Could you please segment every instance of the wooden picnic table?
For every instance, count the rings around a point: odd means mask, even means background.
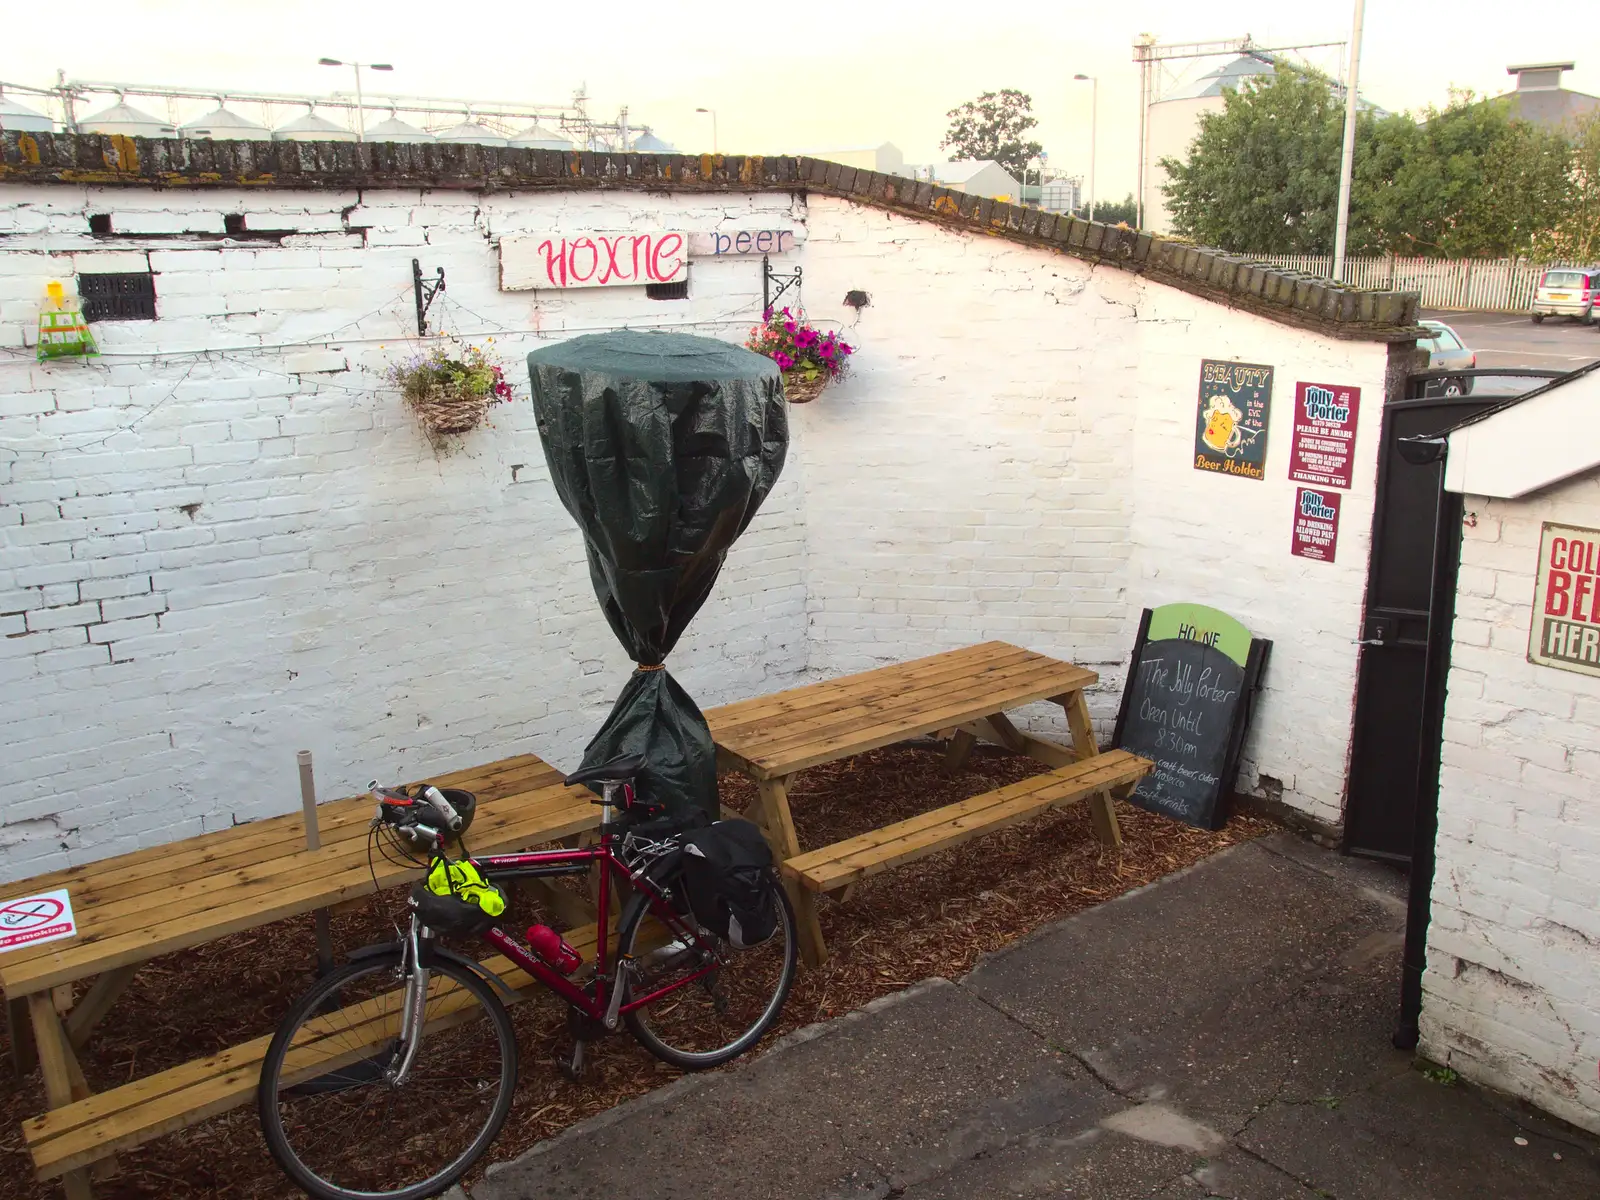
[[[394,885],[418,874],[415,867],[394,865],[375,853],[368,868],[367,835],[374,803],[365,795],[318,805],[321,848],[308,850],[302,814],[271,818],[31,879],[5,889],[13,897],[67,888],[78,932],[72,938],[0,953],[0,984],[5,991],[17,1064],[25,1070],[37,1050],[50,1111],[24,1124],[24,1134],[41,1179],[61,1175],[72,1200],[89,1196],[88,1164],[249,1101],[269,1037],[93,1095],[75,1055],[145,961],[250,928],[368,895]],[[589,790],[564,786],[561,773],[531,754],[522,756],[430,778],[430,782],[472,790],[480,801],[467,841],[473,853],[507,852],[579,834],[599,825]],[[94,979],[75,1001],[74,983]]]
[[[718,749],[719,763],[757,781],[758,801],[750,816],[763,828],[779,860],[799,922],[802,954],[811,966],[827,957],[813,897],[817,892],[843,894],[863,877],[1066,804],[1087,799],[1099,841],[1118,848],[1122,839],[1111,799],[1127,792],[1152,764],[1124,751],[1099,752],[1083,692],[1099,679],[1093,671],[996,640],[720,707],[705,713]],[[801,851],[788,802],[788,781],[800,770],[929,733],[949,737],[946,766],[958,770],[980,738],[1043,761],[1052,771],[827,847]],[[1073,741],[1069,747],[1021,731],[1004,715],[1009,710],[1044,699],[1063,707]]]

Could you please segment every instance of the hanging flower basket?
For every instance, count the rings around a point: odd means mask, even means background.
[[[808,378],[799,371],[786,371],[783,375],[785,398],[792,404],[808,403],[821,395],[830,381],[824,373]]]
[[[459,348],[439,346],[429,353],[390,367],[387,378],[398,387],[436,449],[445,437],[466,433],[483,424],[490,406],[510,399],[513,394],[500,366],[490,359],[483,348],[467,344]]]
[[[854,348],[840,339],[836,333],[817,330],[786,308],[768,317],[766,322],[753,328],[745,344],[747,348],[773,359],[782,372],[786,398],[793,404],[807,403],[817,398],[831,382],[844,376]]]

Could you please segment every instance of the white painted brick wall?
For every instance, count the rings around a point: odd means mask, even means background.
[[[0,777],[13,796],[0,831],[0,879],[10,879],[295,808],[294,749],[313,749],[323,796],[350,794],[375,775],[392,780],[529,751],[571,766],[624,683],[629,664],[597,609],[576,529],[552,491],[528,400],[524,354],[547,339],[622,324],[661,324],[740,339],[761,303],[758,262],[696,264],[689,302],[649,302],[640,290],[579,298],[500,293],[489,228],[613,227],[654,220],[664,227],[714,229],[724,222],[794,227],[789,197],[463,197],[458,193],[142,193],[6,186],[0,204],[17,233],[0,252]],[[672,658],[673,669],[707,706],[792,684],[806,664],[800,465],[795,461],[731,557],[716,591]],[[446,459],[436,460],[381,370],[413,350],[412,256],[448,277],[435,317],[479,341],[491,335],[520,397]],[[84,270],[143,270],[155,270],[160,320],[96,325],[105,357],[93,363],[36,364],[29,349],[46,282]],[[88,237],[87,214],[129,212],[128,228],[210,228],[209,214],[244,213],[246,228],[306,230],[283,243]],[[361,200],[371,220],[344,236],[338,214]]]
[[[1135,276],[977,234],[962,234],[840,200],[813,200],[805,253],[807,311],[833,320],[859,349],[851,378],[794,416],[808,471],[805,500],[812,671],[830,675],[989,638],[1007,639],[1093,667],[1103,679],[1092,705],[1101,733],[1109,735],[1141,609],[1182,599],[1228,610],[1275,646],[1239,782],[1248,791],[1262,774],[1280,782],[1283,801],[1327,823],[1340,822],[1387,353],[1381,344],[1330,339],[1213,304]],[[1287,479],[1295,380],[1356,384],[1364,396],[1354,486],[1345,494],[1336,563],[1316,563],[1289,555],[1295,485]],[[1276,367],[1266,480],[1229,479],[1193,469],[1193,433],[1202,358],[1264,363]],[[1034,726],[1066,734],[1059,710],[1040,706]],[[859,318],[840,302],[850,288],[872,295]]]
[[[1525,1097],[1581,1127],[1600,1132],[1600,685],[1598,678],[1529,663],[1527,652],[1542,522],[1600,527],[1600,479],[1592,475],[1520,501],[1465,497],[1477,523],[1465,528],[1444,731],[1435,873],[1421,1021],[1424,1052],[1476,1079]]]
[[[599,192],[483,197],[454,192],[147,193],[7,185],[0,216],[15,231],[0,254],[0,634],[2,779],[26,799],[0,834],[0,878],[12,878],[294,807],[293,749],[314,749],[323,794],[527,750],[570,764],[620,688],[627,663],[596,608],[574,526],[554,498],[525,397],[445,460],[435,461],[381,370],[412,349],[411,258],[448,277],[435,319],[478,341],[490,335],[525,396],[522,354],[547,340],[622,325],[662,324],[739,340],[759,313],[759,259],[694,260],[688,303],[651,303],[636,289],[501,293],[494,239],[533,230],[808,228],[802,251],[808,312],[861,346],[853,378],[794,414],[791,464],[672,663],[705,705],[992,637],[1010,640],[1099,669],[1098,724],[1108,734],[1140,608],[1182,598],[1216,604],[1277,643],[1243,781],[1281,779],[1286,801],[1328,821],[1340,814],[1384,356],[1382,346],[1332,341],[1210,304],[1114,270],[833,200]],[[1289,557],[1288,417],[1295,378],[1357,383],[1366,401],[1356,489],[1347,495],[1337,566]],[[1278,368],[1268,482],[1221,479],[1192,470],[1190,433],[1202,356],[1271,363]],[[98,325],[105,357],[92,364],[37,365],[26,348],[48,279],[146,262],[157,275],[159,321]],[[90,238],[89,214],[129,212],[128,225],[211,228],[213,215],[243,215],[248,229],[290,230],[279,245],[186,236]],[[1065,736],[1059,711],[1041,705],[1024,723]],[[874,296],[860,316],[840,303],[852,287]]]

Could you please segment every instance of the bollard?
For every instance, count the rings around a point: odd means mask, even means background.
[[[299,750],[297,755],[307,850],[318,850],[321,844],[311,751]],[[320,908],[313,913],[319,973],[324,974],[332,969],[333,959],[329,908]]]

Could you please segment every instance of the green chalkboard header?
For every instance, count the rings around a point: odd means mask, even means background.
[[[1174,603],[1152,609],[1147,639],[1152,642],[1173,639],[1198,641],[1212,646],[1243,668],[1247,664],[1251,643],[1251,634],[1239,621],[1221,611],[1203,605],[1188,603]]]

